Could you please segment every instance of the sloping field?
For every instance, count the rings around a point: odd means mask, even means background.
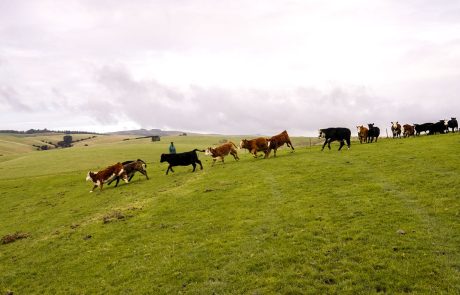
[[[175,167],[175,173],[164,175],[167,165],[159,162],[160,154],[167,151],[169,141],[174,141],[178,152],[217,144],[224,137],[170,137],[154,143],[149,140],[116,141],[72,148],[10,155],[0,161],[0,236],[25,232],[29,237],[0,246],[0,293],[11,291],[15,294],[94,294],[163,294],[180,293],[203,294],[245,294],[404,293],[460,293],[460,134],[451,134],[395,140],[384,140],[371,144],[352,143],[352,149],[337,152],[338,144],[333,144],[333,150],[321,152],[319,146],[309,147],[309,139],[299,138],[294,139],[295,153],[279,149],[277,158],[255,159],[242,151],[239,163],[228,157],[224,166],[220,162],[211,168],[211,159],[199,153],[205,168],[191,174],[191,167]],[[137,174],[130,183],[106,187],[102,192],[88,193],[92,185],[84,181],[88,170],[96,170],[116,162],[138,158],[146,160],[150,181]]]

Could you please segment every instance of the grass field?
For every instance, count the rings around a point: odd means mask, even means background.
[[[174,174],[164,175],[167,165],[159,162],[160,154],[167,151],[169,141],[174,141],[178,152],[215,145],[224,137],[198,136],[162,138],[161,143],[144,140],[123,141],[107,139],[68,149],[16,153],[9,143],[9,152],[0,157],[0,236],[21,232],[29,234],[28,238],[0,246],[0,295],[11,291],[15,294],[172,294],[322,294],[326,293],[353,294],[385,293],[460,294],[460,134],[445,134],[397,140],[381,139],[378,143],[364,144],[354,141],[350,150],[337,151],[338,143],[334,143],[331,151],[320,151],[320,146],[310,147],[307,138],[294,138],[295,153],[279,149],[277,158],[254,159],[246,152],[241,152],[239,163],[228,157],[224,166],[220,162],[211,168],[211,159],[200,153],[205,168],[191,174],[191,167],[177,167]],[[137,173],[130,184],[106,186],[102,192],[89,193],[92,185],[84,181],[88,170],[96,170],[117,162],[137,158],[145,159],[150,180]],[[7,141],[1,134],[0,143]]]

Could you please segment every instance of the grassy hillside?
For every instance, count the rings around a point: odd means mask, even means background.
[[[255,159],[243,152],[239,163],[228,157],[225,166],[219,163],[211,168],[211,159],[199,153],[205,168],[191,174],[191,167],[179,167],[169,176],[164,175],[167,165],[159,163],[160,154],[167,151],[169,141],[174,141],[179,152],[217,144],[223,137],[172,137],[153,143],[149,140],[115,141],[65,149],[16,154],[0,157],[0,237],[17,232],[29,233],[30,237],[0,246],[0,294],[12,290],[14,294],[73,293],[121,293],[262,294],[377,293],[460,293],[460,185],[459,133],[397,140],[381,140],[376,144],[352,143],[352,149],[337,152],[338,144],[333,144],[333,150],[321,152],[319,146],[309,147],[308,138],[294,139],[295,153],[280,149],[277,158]],[[118,161],[139,158],[146,160],[150,181],[137,174],[130,184],[106,187],[102,192],[88,193],[92,185],[84,181],[87,171],[101,168]]]

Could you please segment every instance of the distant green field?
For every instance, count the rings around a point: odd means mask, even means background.
[[[17,140],[0,136],[0,149],[7,151],[0,158],[0,237],[18,232],[30,234],[28,238],[0,246],[0,294],[97,294],[323,294],[327,293],[350,294],[389,293],[460,294],[460,134],[451,134],[403,139],[381,139],[378,143],[364,144],[354,141],[350,150],[337,151],[338,143],[332,143],[332,150],[320,151],[321,147],[305,138],[294,138],[295,153],[285,149],[279,150],[277,158],[257,159],[240,150],[240,162],[227,157],[225,166],[218,162],[211,168],[211,159],[199,153],[205,169],[191,173],[192,166],[175,168],[176,172],[165,175],[167,163],[159,163],[161,153],[166,152],[170,141],[174,141],[178,152],[210,146],[228,138],[208,136],[164,137],[159,143],[146,139],[125,141],[109,137],[71,148],[46,151],[29,151]],[[89,193],[92,185],[85,181],[87,171],[100,169],[116,162],[138,158],[146,160],[150,181],[138,173],[129,184],[106,186],[102,192]],[[240,137],[230,139],[238,144]]]

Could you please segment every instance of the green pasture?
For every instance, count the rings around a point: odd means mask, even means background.
[[[242,137],[204,136],[164,137],[159,143],[146,139],[122,141],[120,137],[107,137],[86,141],[73,148],[44,151],[26,151],[23,139],[12,140],[12,136],[0,135],[0,148],[7,151],[0,158],[0,237],[18,232],[30,234],[28,238],[0,246],[0,294],[151,294],[366,294],[373,293],[460,294],[460,134],[450,134],[402,139],[380,139],[378,143],[360,144],[355,139],[350,150],[337,151],[338,142],[322,152],[317,139],[299,138],[294,138],[295,153],[285,148],[278,151],[277,158],[255,159],[245,151],[239,151],[241,160],[237,163],[231,156],[211,167],[212,160],[201,153],[204,169],[191,173],[192,167],[175,167],[175,173],[165,174],[167,163],[159,163],[160,154],[167,151],[170,140],[174,141],[178,152],[215,145],[228,138],[237,144]],[[89,170],[98,170],[114,163],[137,158],[147,161],[150,180],[138,173],[129,184],[120,183],[119,187],[106,186],[89,194],[92,185],[84,180]]]

